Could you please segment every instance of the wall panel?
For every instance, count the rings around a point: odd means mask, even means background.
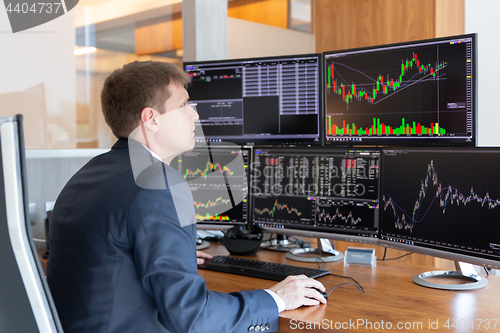
[[[319,52],[415,40],[432,38],[441,36],[459,34],[464,33],[464,0],[423,0],[417,1],[395,0],[316,0],[314,4],[316,16],[316,51]]]
[[[440,0],[436,2],[436,30],[435,37],[440,37],[466,33],[465,32],[465,0]]]
[[[289,6],[289,0],[236,0],[228,2],[228,17],[240,19],[287,29],[288,28]]]
[[[172,50],[182,49],[182,40],[183,36],[182,29],[182,13],[177,13],[175,14],[137,24],[135,31],[135,53],[138,55],[153,54],[174,51]]]

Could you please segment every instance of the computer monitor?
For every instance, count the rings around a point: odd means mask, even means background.
[[[199,119],[205,137],[195,136],[195,140],[213,142],[228,142],[251,145],[256,144],[316,144],[321,145],[322,133],[322,97],[322,90],[320,86],[322,72],[321,67],[321,54],[305,54],[285,56],[214,61],[192,62],[184,62],[184,69],[191,78],[191,85],[188,89],[191,103],[196,103]]]
[[[409,145],[455,145],[474,146],[476,141],[477,55],[476,34],[457,36],[328,52],[323,53],[324,68],[325,144]]]
[[[378,236],[379,193],[379,163],[380,151],[376,149],[322,148],[310,148],[306,149],[293,147],[283,148],[254,148],[251,185],[252,201],[252,215],[253,223],[269,232],[370,243],[376,243]]]
[[[237,146],[214,146],[213,145],[198,147],[189,152],[184,153],[173,159],[170,165],[181,173],[189,184],[193,197],[193,202],[195,209],[198,229],[210,229],[225,230],[237,225],[246,225],[248,221],[248,189],[249,177],[248,168],[251,156],[251,149]]]
[[[500,223],[500,191],[498,187],[500,180],[500,149],[496,148],[455,149],[405,148],[384,148],[382,152],[380,241],[382,245],[494,268],[500,268]]]
[[[45,277],[38,258],[38,254],[31,233],[31,227],[28,217],[28,204],[26,166],[22,122],[22,116],[0,118],[0,265],[1,269],[0,280],[0,332],[63,332]]]

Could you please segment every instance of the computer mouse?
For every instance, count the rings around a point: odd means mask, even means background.
[[[327,301],[328,299],[328,295],[327,293],[320,290],[316,288],[312,287],[310,287],[310,289],[314,289],[320,293]]]

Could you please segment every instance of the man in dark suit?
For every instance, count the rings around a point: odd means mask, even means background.
[[[175,66],[159,62],[135,62],[115,71],[106,79],[101,96],[104,118],[118,140],[109,152],[95,157],[73,176],[59,195],[53,213],[47,274],[48,281],[65,333],[86,332],[246,332],[258,324],[260,330],[277,331],[279,311],[327,302],[320,294],[310,287],[325,291],[321,283],[303,276],[290,277],[266,290],[243,291],[227,294],[207,290],[205,280],[197,273],[197,263],[210,256],[195,251],[196,220],[189,187],[180,174],[168,166],[173,157],[194,147],[194,129],[198,114],[188,103],[188,94],[185,87],[189,80],[186,74]]]

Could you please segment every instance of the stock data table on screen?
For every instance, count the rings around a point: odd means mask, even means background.
[[[219,142],[223,141],[244,144],[320,144],[322,136],[321,113],[322,92],[320,88],[321,76],[321,54],[312,54],[223,60],[219,61],[185,62],[183,67],[191,78],[191,85],[188,90],[191,102],[196,103],[199,116],[199,124],[203,129],[204,137],[194,136],[197,141]]]
[[[338,148],[334,149],[314,148],[303,149],[291,147],[287,148],[255,148],[252,166],[252,211],[254,223],[272,232],[344,239],[351,238],[376,241],[378,233],[379,192],[379,165],[380,151],[376,149],[364,149]]]

